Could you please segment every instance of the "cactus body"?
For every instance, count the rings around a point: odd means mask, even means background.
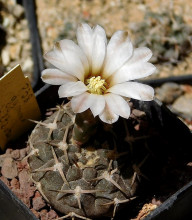
[[[31,176],[38,189],[47,201],[57,210],[67,215],[72,212],[78,215],[88,218],[95,218],[103,216],[114,216],[117,209],[117,205],[129,202],[134,197],[138,184],[130,157],[130,147],[122,145],[117,145],[116,140],[123,137],[117,137],[111,128],[99,125],[98,131],[90,141],[85,146],[81,148],[73,144],[72,136],[74,124],[74,115],[70,108],[66,106],[60,106],[56,112],[43,122],[38,122],[29,139],[31,151],[28,158],[28,162],[31,169]]]

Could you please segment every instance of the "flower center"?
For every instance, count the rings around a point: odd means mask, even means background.
[[[88,89],[90,93],[101,95],[105,93],[104,92],[108,89],[106,88],[107,84],[103,78],[102,80],[100,76],[95,77],[95,76],[92,77],[86,80],[86,82],[85,82]]]

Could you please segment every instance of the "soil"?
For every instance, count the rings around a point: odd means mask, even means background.
[[[113,131],[117,134],[117,145],[121,144],[125,147],[132,149],[132,163],[136,176],[139,182],[139,187],[135,196],[138,196],[134,200],[128,203],[122,210],[117,213],[115,219],[129,219],[141,220],[141,219],[156,207],[157,207],[179,189],[187,183],[192,180],[192,168],[191,164],[192,158],[188,157],[188,155],[192,155],[189,145],[185,136],[189,135],[187,127],[186,127],[170,115],[169,122],[162,127],[159,123],[159,119],[157,118],[157,114],[160,114],[160,109],[154,111],[154,106],[152,106],[153,112],[151,116],[148,107],[143,106],[139,107],[137,103],[133,107],[131,116],[128,120],[127,129],[118,129],[124,127],[124,122],[121,118],[113,127]],[[27,161],[27,156],[30,150],[28,144],[26,148],[26,137],[23,141],[9,146],[5,153],[0,156],[0,180],[4,182],[27,207],[30,208],[37,218],[43,220],[48,220],[55,219],[64,215],[51,207],[44,199],[38,191],[30,177],[30,170]],[[144,112],[138,108],[145,109],[145,112]],[[49,110],[48,115],[53,114]],[[108,139],[110,144],[112,137]],[[186,141],[181,140],[184,136]],[[108,135],[111,136],[111,131]]]

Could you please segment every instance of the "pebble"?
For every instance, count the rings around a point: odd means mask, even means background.
[[[31,58],[27,58],[24,62],[22,66],[22,70],[25,72],[26,71],[30,71],[31,70],[33,66],[33,62]]]
[[[20,160],[20,158],[18,159],[21,161],[17,161],[17,165],[18,169],[19,172],[24,169],[27,169],[28,167],[28,165],[27,160]]]
[[[21,171],[18,176],[19,177],[20,187],[20,194],[17,196],[28,206],[26,207],[30,207],[31,203],[30,205],[30,198],[34,196],[35,188],[33,185],[33,182],[32,182],[28,173],[25,169]]]
[[[137,117],[142,118],[146,116],[146,113],[140,110],[134,109],[133,108],[132,113],[133,115]]]
[[[3,26],[7,29],[8,27],[10,31],[9,34],[14,35],[15,33],[14,28],[16,24],[16,21],[14,17],[12,16],[8,16],[6,20],[5,19],[5,24],[3,21]]]
[[[10,22],[10,19],[7,17],[6,16],[3,20],[3,24],[2,24],[4,28],[5,26],[5,28],[9,26]]]
[[[10,1],[7,5],[7,8],[10,14],[14,15],[14,17],[18,19],[22,17],[24,14],[24,9],[21,5],[11,2]]]
[[[21,44],[17,43],[17,44],[10,45],[9,52],[10,55],[10,59],[15,60],[19,58],[21,53]]]
[[[35,196],[32,200],[33,205],[33,209],[37,211],[45,207],[46,205],[45,201],[43,200],[39,192],[37,191],[36,190]]]
[[[167,82],[169,83],[165,83],[160,87],[156,89],[156,98],[158,99],[166,104],[170,104],[174,102],[183,92],[180,85],[177,84],[172,82]]]
[[[10,63],[10,59],[9,52],[6,48],[4,48],[1,54],[2,62],[4,66],[6,66]]]
[[[4,160],[2,167],[1,172],[3,176],[9,179],[12,179],[18,175],[18,173],[16,163],[11,157],[6,157]]]
[[[7,35],[6,36],[6,44],[10,46],[8,46],[4,47],[1,54],[2,64],[4,68],[2,72],[2,74],[4,74],[11,70],[15,65],[20,64],[22,68],[22,66],[25,61],[27,57],[31,57],[31,51],[27,45],[25,44],[30,44],[30,37],[29,32],[28,23],[24,15],[24,10],[23,6],[19,4],[18,5],[16,1],[6,0],[3,2],[3,6],[7,9],[3,10],[2,19],[2,25],[6,30]],[[24,71],[24,75],[29,74],[31,77],[33,73],[33,66],[27,64],[27,67],[25,65],[24,69],[27,68],[27,74]]]
[[[0,155],[0,167],[2,167],[5,159],[6,157],[6,155]]]
[[[26,194],[30,197],[32,197],[34,194],[33,189],[34,191],[35,186],[34,188],[33,184],[32,180],[31,180],[29,175],[27,171],[27,169],[26,171],[25,169],[21,171],[18,176],[19,177],[20,185],[20,189],[22,189],[25,193]]]
[[[27,154],[27,152],[26,148],[24,148],[20,150],[20,158],[18,159],[22,160]]]
[[[173,111],[182,117],[189,120],[192,120],[192,93],[187,93],[181,96],[173,103],[172,108]]]
[[[44,209],[42,210],[41,210],[40,214],[41,220],[47,220],[47,211],[48,210]]]
[[[14,6],[12,10],[13,15],[17,18],[21,18],[24,14],[24,9],[21,5],[17,4],[15,5]]]
[[[30,38],[28,29],[26,29],[18,31],[17,36],[18,39],[20,39],[20,41],[29,41],[29,37]]]
[[[49,38],[56,39],[58,35],[58,32],[56,28],[52,26],[51,26],[47,28],[47,35]]]
[[[13,150],[14,149],[8,148],[7,148],[5,153],[7,156],[10,155]]]
[[[20,151],[17,149],[11,152],[11,157],[14,159],[19,159],[20,155]]]
[[[10,183],[8,179],[3,176],[1,176],[0,179],[5,185],[9,187],[10,185]]]
[[[155,205],[159,206],[163,203],[161,201],[155,198],[153,198],[151,202],[154,206]]]
[[[38,212],[32,208],[30,209],[33,214],[39,219],[40,215],[39,212]]]
[[[51,219],[55,219],[59,216],[57,214],[54,210],[50,210],[47,215],[48,219],[53,220]]]
[[[8,38],[7,41],[8,44],[14,44],[18,42],[18,40],[14,37],[12,36]]]
[[[19,181],[15,178],[14,178],[10,181],[11,187],[12,188],[17,189],[21,188],[20,187]]]

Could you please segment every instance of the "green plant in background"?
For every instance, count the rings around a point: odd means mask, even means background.
[[[66,24],[65,22],[64,27],[60,34],[59,33],[58,40],[59,40],[67,38],[70,38],[71,40],[75,40],[75,28],[72,22],[70,21],[66,21]]]
[[[181,15],[177,15],[172,11],[168,11],[164,10],[163,12],[159,13],[153,12],[148,10],[145,15],[143,22],[139,23],[135,23],[131,28],[134,34],[135,38],[135,46],[143,46],[150,47],[154,53],[154,55],[151,62],[156,63],[168,62],[169,63],[176,64],[185,57],[192,51],[192,27],[186,24],[183,19]]]

